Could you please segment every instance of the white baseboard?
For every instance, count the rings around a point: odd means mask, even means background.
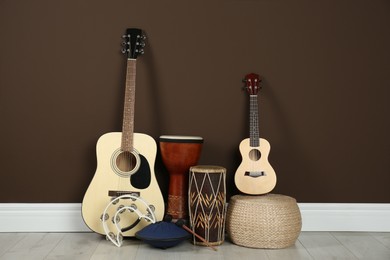
[[[0,205],[0,232],[79,232],[90,231],[84,223],[81,214],[81,204],[77,203],[26,203],[5,203]]]
[[[390,204],[359,204],[298,203],[302,217],[302,231],[360,231],[383,232],[390,232]],[[90,231],[84,223],[81,214],[81,204],[75,203],[26,203],[0,203],[0,232],[86,232]]]
[[[374,204],[366,203],[368,204],[346,203],[298,203],[302,217],[302,231],[361,231],[384,232],[390,232],[390,204]]]

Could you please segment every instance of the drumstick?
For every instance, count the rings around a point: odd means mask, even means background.
[[[183,219],[179,219],[176,223],[176,225],[180,226],[181,227],[187,231],[194,235],[203,242],[209,247],[216,251],[217,251],[217,248],[216,248],[210,244],[202,237],[194,232],[184,224],[184,220]]]

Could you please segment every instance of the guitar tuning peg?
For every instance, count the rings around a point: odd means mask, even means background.
[[[121,52],[124,54],[128,52],[128,49],[124,48],[123,49],[122,47]]]

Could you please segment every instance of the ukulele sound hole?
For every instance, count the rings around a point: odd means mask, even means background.
[[[260,151],[256,149],[252,149],[249,153],[249,158],[253,161],[258,161],[260,159],[261,155]]]
[[[123,177],[128,177],[133,174],[139,169],[140,165],[140,157],[137,151],[133,150],[132,152],[128,151],[123,151],[119,148],[113,155],[111,161],[112,167],[117,174]]]

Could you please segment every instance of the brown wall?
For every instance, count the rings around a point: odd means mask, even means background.
[[[241,160],[238,150],[239,141],[248,136],[248,96],[242,89],[241,78],[251,71],[263,76],[263,89],[260,95],[261,135],[271,143],[270,161],[279,177],[275,192],[294,196],[301,202],[390,202],[390,137],[389,109],[390,33],[390,2],[386,0],[302,1],[273,0],[155,1],[127,1],[0,0],[0,141],[1,179],[0,202],[80,202],[96,168],[95,145],[98,137],[107,132],[120,131],[123,104],[125,59],[120,52],[121,36],[127,27],[139,27],[145,30],[149,40],[144,55],[138,59],[135,131],[147,133],[157,139],[160,134],[202,135],[205,140],[200,163],[226,166],[228,173],[228,195],[236,194],[233,181],[234,173]],[[166,195],[168,176],[158,155],[156,174]]]

